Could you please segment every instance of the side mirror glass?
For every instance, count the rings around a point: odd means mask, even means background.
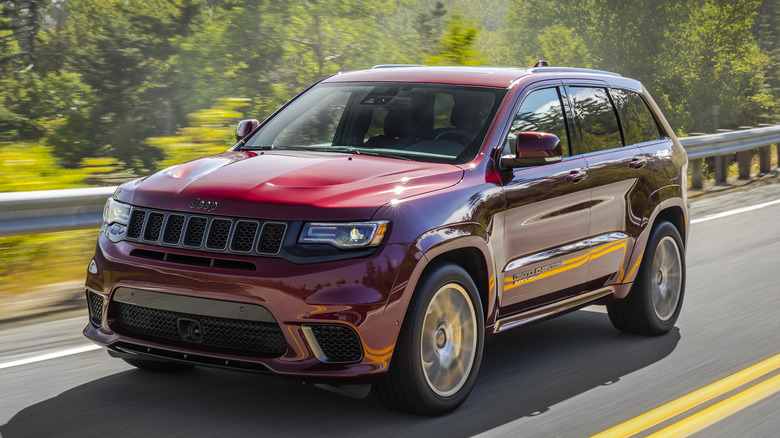
[[[259,121],[256,119],[247,119],[239,122],[236,129],[235,136],[237,141],[241,140],[247,136],[255,129],[259,126]]]
[[[501,162],[503,166],[510,168],[533,166],[556,163],[561,161],[563,157],[562,148],[560,140],[556,135],[542,132],[527,131],[518,134],[515,145],[515,156],[508,155],[501,157]]]

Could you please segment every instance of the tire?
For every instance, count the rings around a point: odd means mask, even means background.
[[[630,293],[624,300],[606,305],[612,325],[623,332],[646,335],[662,335],[671,330],[677,321],[683,301],[686,273],[684,247],[679,233],[673,225],[666,221],[661,221],[653,228],[641,263],[639,272]]]
[[[138,359],[122,359],[127,363],[133,366],[146,371],[171,373],[191,370],[195,366],[183,363],[166,361],[157,361]]]
[[[434,262],[416,289],[402,327],[389,370],[375,385],[375,390],[386,405],[393,409],[421,415],[442,415],[459,407],[466,399],[474,386],[480,367],[484,341],[484,317],[476,286],[466,271],[459,266],[450,263]]]

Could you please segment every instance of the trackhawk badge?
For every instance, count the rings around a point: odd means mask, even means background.
[[[208,202],[204,201],[198,198],[196,200],[189,204],[189,207],[195,209],[202,209],[206,210],[210,212],[214,211],[217,207],[218,203],[215,201]]]

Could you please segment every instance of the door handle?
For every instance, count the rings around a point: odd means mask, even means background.
[[[635,169],[640,169],[646,166],[647,164],[647,159],[643,157],[641,158],[635,158],[629,163],[629,167],[631,167]]]
[[[574,183],[578,183],[587,178],[588,174],[587,171],[577,170],[573,171],[572,170],[570,174],[566,176],[566,180]]]

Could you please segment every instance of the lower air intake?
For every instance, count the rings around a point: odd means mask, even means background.
[[[87,298],[90,317],[90,321],[95,325],[99,327],[102,323],[102,313],[104,300],[102,296],[98,294],[91,291],[87,291]]]
[[[326,362],[339,363],[348,363],[359,362],[363,357],[363,351],[361,342],[357,334],[351,327],[341,324],[323,324],[321,325],[310,325],[310,327],[319,347],[326,358]]]
[[[245,351],[268,357],[279,357],[287,351],[287,345],[280,327],[274,323],[250,321],[189,314],[149,308],[125,303],[117,303],[117,321],[123,330],[160,339],[176,340],[188,343],[197,348],[210,347],[221,349]],[[193,343],[186,333],[182,333],[182,321],[199,324],[198,343]]]

